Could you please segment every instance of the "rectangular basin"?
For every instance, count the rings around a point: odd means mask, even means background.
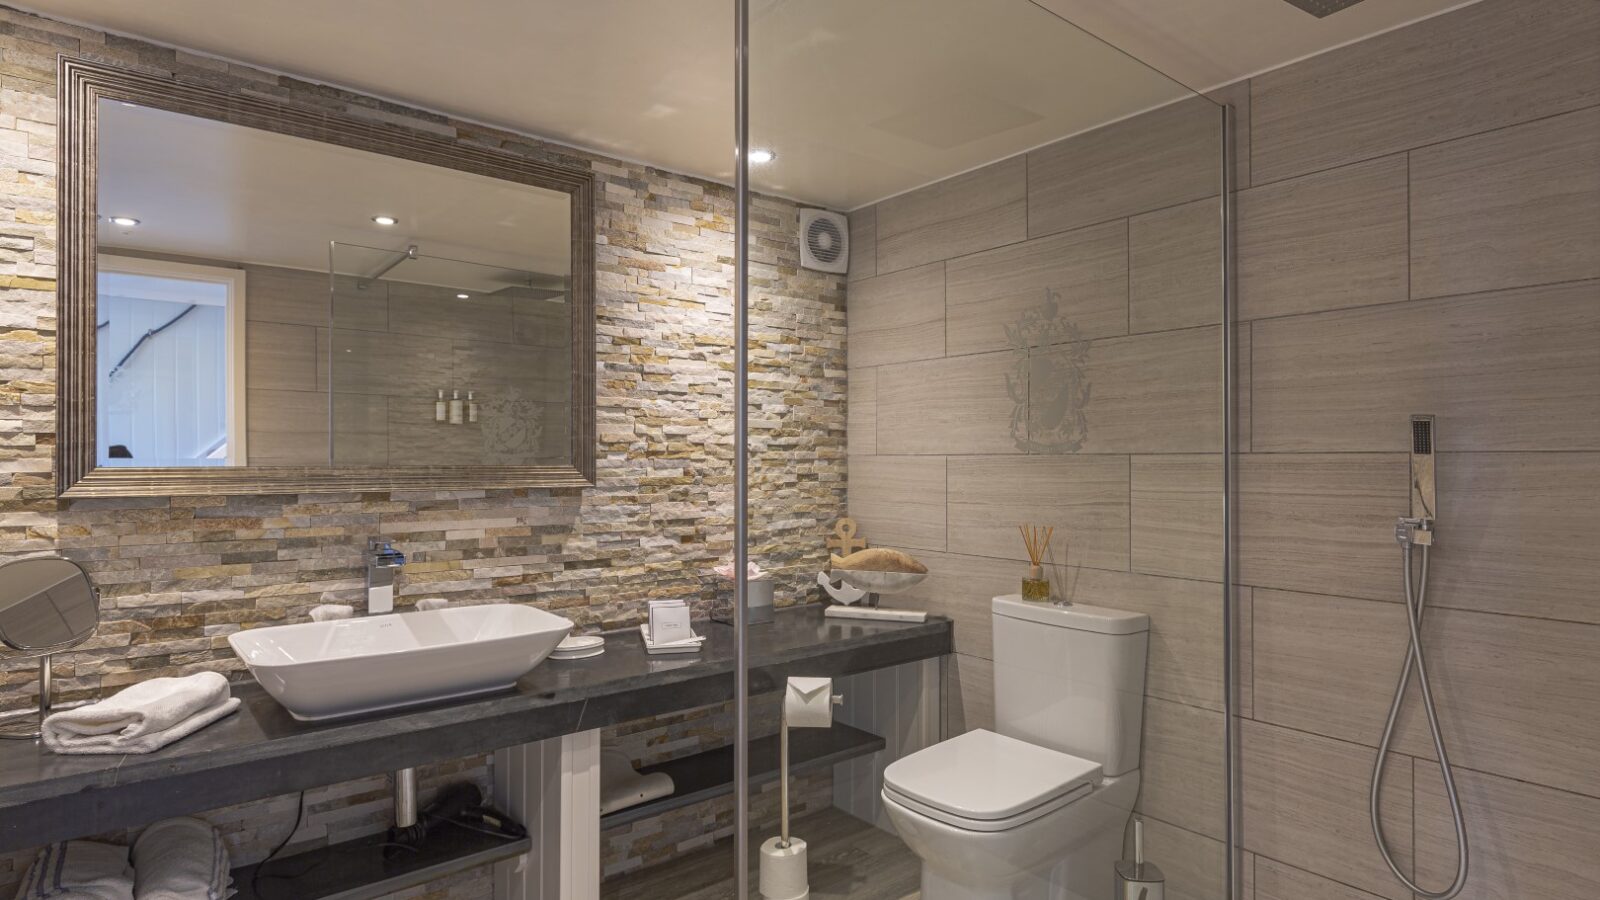
[[[251,629],[229,635],[229,643],[264,689],[300,721],[319,721],[506,689],[544,660],[573,627],[570,620],[529,606],[494,604]]]

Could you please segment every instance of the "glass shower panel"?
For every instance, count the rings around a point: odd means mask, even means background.
[[[835,521],[848,515],[868,548],[901,550],[927,577],[897,592],[870,593],[855,604],[924,612],[953,622],[953,655],[888,667],[861,660],[832,682],[844,698],[829,727],[840,744],[857,732],[884,739],[883,750],[791,773],[792,837],[806,840],[811,897],[1026,896],[1095,900],[1112,897],[1116,862],[1133,859],[1136,820],[1148,866],[1128,875],[1163,879],[1167,897],[1220,900],[1229,896],[1225,472],[1224,109],[1029,0],[750,2],[751,345],[809,318],[834,323],[838,338],[816,342],[810,358],[767,365],[753,353],[750,398],[749,553],[769,574],[783,616],[816,616],[822,641],[906,625],[823,618],[815,606],[850,598],[850,577],[827,571]],[[751,771],[749,896],[780,867],[758,850],[780,831],[775,785]],[[781,686],[752,658],[750,732],[753,745],[777,728]],[[783,398],[825,395],[809,365],[844,371],[843,399],[808,411],[805,440],[795,442]],[[1048,584],[1049,603],[1014,601],[1028,578]],[[837,307],[797,309],[796,298],[833,292]],[[792,447],[806,446],[813,479],[797,478]]]
[[[565,463],[569,458],[571,379],[570,331],[566,280],[534,272],[421,254],[413,248],[389,249],[334,243],[331,252],[331,319],[324,338],[327,392],[332,464],[360,466],[518,466]]]

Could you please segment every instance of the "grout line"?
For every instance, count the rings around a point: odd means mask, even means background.
[[[1276,315],[1253,317],[1246,322],[1265,322],[1362,310],[1374,310],[1394,307],[1410,303],[1417,304],[1438,301],[1452,301],[1486,297],[1490,295],[1593,283],[1600,286],[1600,278],[1579,278],[1554,281],[1515,285],[1462,293],[1435,295],[1397,300],[1371,304],[1336,307],[1327,309],[1285,313]]]
[[[1414,261],[1413,210],[1412,153],[1408,150],[1405,155],[1406,215],[1406,236],[1405,251],[1406,281],[1407,287],[1406,300],[1416,299],[1413,279]]]
[[[1380,895],[1374,894],[1364,889],[1321,873],[1282,860],[1265,854],[1257,850],[1249,850],[1256,860],[1265,859],[1279,866],[1355,891],[1364,897],[1369,897],[1373,900],[1385,900]],[[1254,874],[1259,877],[1258,869]],[[1251,900],[1250,897],[1243,900]]]

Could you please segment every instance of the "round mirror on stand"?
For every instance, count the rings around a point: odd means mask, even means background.
[[[83,568],[75,562],[61,557],[35,557],[0,563],[0,648],[16,655],[40,657],[39,710],[6,715],[0,722],[0,739],[34,739],[40,736],[40,725],[52,708],[52,654],[78,645],[93,635],[99,623],[99,592]]]

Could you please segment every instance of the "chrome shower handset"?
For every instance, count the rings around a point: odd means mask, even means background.
[[[1411,443],[1409,459],[1409,475],[1410,515],[1396,520],[1395,539],[1403,546],[1432,546],[1437,512],[1434,417],[1429,415],[1412,415],[1411,420]]]

